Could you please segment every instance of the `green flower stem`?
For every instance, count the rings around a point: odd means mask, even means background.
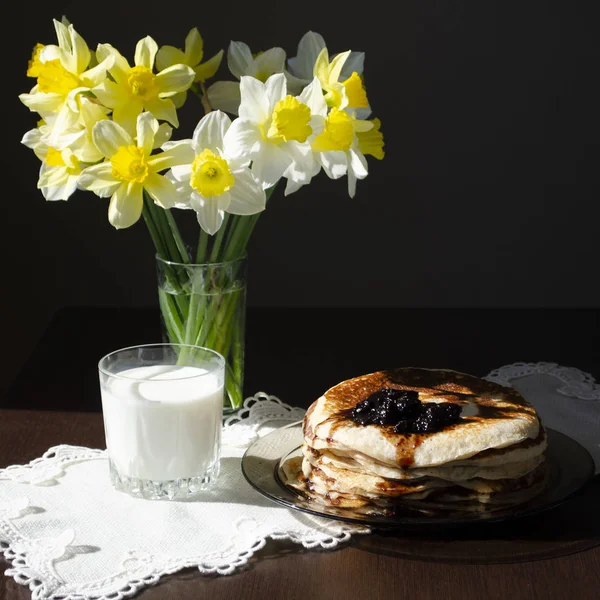
[[[181,332],[183,331],[183,325],[179,316],[176,304],[171,296],[167,293],[159,289],[159,303],[164,324],[167,331],[168,339],[172,342],[183,343],[183,340]]]
[[[177,295],[173,296],[166,294],[162,300],[159,300],[166,328],[170,339],[182,339],[182,322],[189,309],[189,305],[185,297]],[[169,254],[166,248],[163,233],[156,223],[157,211],[153,210],[154,202],[144,192],[144,201],[142,213],[146,224],[156,249],[158,255],[165,260],[170,260]],[[176,274],[170,266],[166,266],[165,273],[171,287],[176,290],[180,290],[181,287]]]
[[[207,251],[209,235],[200,228],[199,239],[196,254],[196,264],[203,264],[206,260]]]
[[[212,263],[219,262],[220,250],[225,233],[230,217],[229,213],[225,213],[223,222],[215,237],[212,247],[209,262]]]
[[[232,368],[228,362],[226,362],[226,369],[225,386],[230,405],[233,408],[240,408],[243,402],[243,391],[239,385],[239,381],[236,377]]]
[[[180,258],[179,262],[187,264],[190,263],[190,258],[182,238],[175,220],[173,216],[169,210],[163,209],[164,214],[170,231],[173,239],[178,251]]]
[[[167,260],[174,262],[183,262],[172,232],[166,217],[166,211],[158,206],[150,199],[147,203],[153,218],[165,242],[165,248],[168,254]]]

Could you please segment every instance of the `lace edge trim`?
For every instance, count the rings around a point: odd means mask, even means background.
[[[10,544],[0,539],[0,553],[11,566],[4,574],[13,578],[16,583],[28,587],[32,593],[32,600],[121,600],[132,597],[145,587],[158,583],[161,578],[173,574],[186,568],[196,567],[202,574],[230,575],[247,564],[252,557],[265,546],[268,539],[279,540],[288,540],[309,549],[319,547],[326,549],[332,549],[343,543],[348,542],[353,534],[363,535],[371,533],[369,528],[352,528],[342,525],[339,533],[329,535],[322,539],[311,538],[305,539],[296,532],[273,532],[257,537],[255,543],[249,548],[238,553],[236,558],[220,565],[210,565],[200,562],[196,563],[184,562],[178,565],[162,569],[145,576],[132,578],[118,589],[102,593],[98,595],[93,593],[87,594],[53,591],[48,594],[45,581],[26,564],[26,556],[13,551]]]
[[[550,375],[560,380],[564,385],[556,390],[563,395],[578,398],[584,400],[600,400],[600,386],[591,374],[574,367],[565,367],[557,363],[545,362],[532,363],[516,362],[493,370],[483,378],[504,385],[511,386],[511,380],[529,375],[542,374]]]

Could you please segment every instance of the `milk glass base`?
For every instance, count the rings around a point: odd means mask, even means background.
[[[135,497],[151,500],[180,500],[193,497],[212,487],[218,476],[220,464],[218,458],[203,476],[162,481],[143,479],[120,474],[112,461],[109,458],[109,466],[110,480],[114,488]]]

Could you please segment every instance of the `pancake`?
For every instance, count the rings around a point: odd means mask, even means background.
[[[331,388],[311,406],[305,418],[304,435],[306,444],[315,448],[359,452],[389,467],[430,467],[467,459],[487,450],[507,448],[526,441],[539,439],[540,425],[534,408],[512,389],[468,375],[446,370],[405,368],[378,372],[345,381]],[[461,405],[461,421],[434,434],[395,434],[392,427],[361,426],[353,421],[348,414],[356,404],[384,388],[418,391],[421,402],[446,402]],[[539,444],[534,444],[531,448],[523,447],[516,462],[540,453]],[[492,457],[485,461],[489,464],[507,462],[506,458]]]
[[[481,466],[476,463],[472,465],[465,461],[449,463],[440,467],[416,468],[390,467],[362,455],[357,455],[353,458],[340,452],[320,451],[304,445],[304,451],[310,460],[320,459],[323,464],[329,464],[336,467],[371,475],[377,475],[393,479],[408,480],[429,477],[439,478],[448,481],[461,481],[474,478],[480,478],[493,480],[520,477],[533,470],[544,461],[543,450],[539,454],[521,462],[511,462],[495,466]],[[544,443],[540,448],[546,448]]]
[[[360,514],[393,514],[406,509],[432,514],[441,511],[475,512],[497,510],[526,502],[545,488],[545,466],[546,434],[535,410],[516,390],[451,370],[402,368],[372,373],[345,381],[331,388],[311,405],[304,418],[302,456],[293,458],[282,465],[284,481],[311,501],[325,506],[351,510]],[[359,410],[370,411],[363,420],[353,412],[354,407],[368,399]],[[435,410],[427,406],[432,403],[445,405]],[[410,391],[413,396],[393,390]],[[425,417],[434,421],[419,421]]]

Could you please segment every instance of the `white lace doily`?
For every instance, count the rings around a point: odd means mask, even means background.
[[[593,458],[596,466],[596,473],[600,472],[600,386],[595,380],[593,376],[578,369],[547,362],[533,363],[525,363],[519,362],[493,370],[487,375],[486,379],[514,387],[528,400],[533,404],[546,426],[561,432],[576,440],[587,449]]]
[[[248,445],[261,436],[280,426],[302,419],[304,411],[284,404],[275,397],[260,393],[246,400],[243,410],[226,420],[224,427],[221,470],[216,489],[206,493],[202,502],[157,502],[135,499],[113,489],[108,478],[106,451],[70,446],[54,447],[29,464],[0,469],[0,551],[13,566],[5,572],[19,583],[30,587],[33,599],[88,600],[120,600],[159,580],[161,576],[189,567],[199,568],[200,572],[227,575],[246,563],[250,557],[264,546],[268,538],[289,540],[309,548],[333,548],[356,533],[369,533],[366,529],[286,509],[268,501],[249,486],[241,474],[240,459]],[[516,363],[490,372],[487,379],[515,387],[535,406],[546,425],[570,436],[586,447],[600,468],[600,387],[588,373],[550,363]]]
[[[333,548],[355,533],[368,533],[368,529],[316,517],[281,507],[262,497],[245,481],[240,468],[240,459],[249,443],[279,426],[303,419],[304,411],[284,404],[275,397],[260,393],[244,402],[244,408],[225,422],[220,473],[215,489],[205,493],[201,501],[164,502],[136,499],[114,490],[109,481],[106,451],[62,445],[50,449],[41,457],[24,466],[13,466],[0,470],[0,551],[13,566],[4,573],[32,590],[33,599],[81,600],[86,599],[117,600],[134,595],[142,587],[155,583],[164,575],[194,566],[204,573],[231,574],[265,545],[267,539],[288,539],[307,548]]]

